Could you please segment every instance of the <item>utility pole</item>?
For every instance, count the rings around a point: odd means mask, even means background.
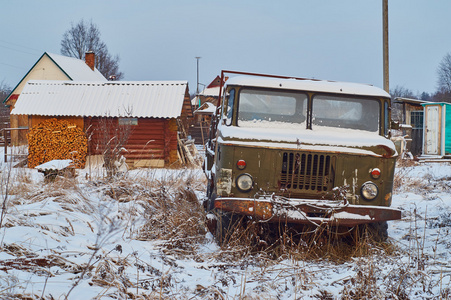
[[[389,92],[389,47],[388,26],[388,0],[382,0],[383,4],[383,58],[383,85],[384,89],[388,94]]]
[[[197,80],[196,91],[196,95],[198,98],[199,104],[199,108],[201,105],[201,101],[199,95],[199,59],[202,57],[195,57],[197,61]]]

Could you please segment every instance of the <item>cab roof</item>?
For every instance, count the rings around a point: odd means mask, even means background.
[[[271,88],[291,90],[318,92],[352,95],[368,96],[372,96],[390,98],[390,95],[382,89],[371,85],[355,83],[330,81],[310,79],[286,79],[251,76],[242,75],[230,78],[227,82],[227,86],[239,86],[254,87]]]

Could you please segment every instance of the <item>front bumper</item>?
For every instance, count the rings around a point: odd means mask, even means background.
[[[278,222],[300,224],[328,224],[336,226],[352,226],[369,223],[401,219],[401,211],[393,208],[381,206],[355,205],[350,204],[346,201],[338,201],[299,199],[287,198],[279,196],[272,195],[268,196],[261,196],[255,199],[249,198],[216,198],[214,207],[220,210],[250,217],[263,222]]]

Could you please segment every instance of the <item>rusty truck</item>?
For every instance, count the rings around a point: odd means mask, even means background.
[[[219,239],[223,239],[228,230],[234,230],[231,222],[236,219],[231,216],[241,216],[246,219],[269,224],[306,224],[351,227],[363,224],[370,224],[376,227],[383,237],[387,235],[387,221],[401,219],[401,211],[391,207],[395,165],[398,154],[393,143],[389,138],[391,98],[384,90],[371,85],[230,71],[221,71],[221,83],[225,82],[226,74],[230,77],[220,89],[220,100],[211,124],[210,137],[206,145],[204,170],[208,180],[207,195],[204,205],[209,214],[211,226]]]

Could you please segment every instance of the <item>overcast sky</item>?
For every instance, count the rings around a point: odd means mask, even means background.
[[[0,0],[2,15],[0,19],[0,81],[13,88],[44,52],[60,54],[60,43],[63,33],[80,20],[92,21],[98,26],[111,54],[120,56],[120,69],[125,75],[125,80],[189,80],[190,93],[196,91],[196,56],[199,56],[200,83],[209,84],[222,69],[365,83],[383,87],[382,47],[382,0],[227,0],[141,0],[82,0],[72,1],[50,0]],[[390,88],[401,86],[416,92],[435,93],[437,78],[436,70],[444,55],[451,51],[451,0],[389,0],[390,76]]]

